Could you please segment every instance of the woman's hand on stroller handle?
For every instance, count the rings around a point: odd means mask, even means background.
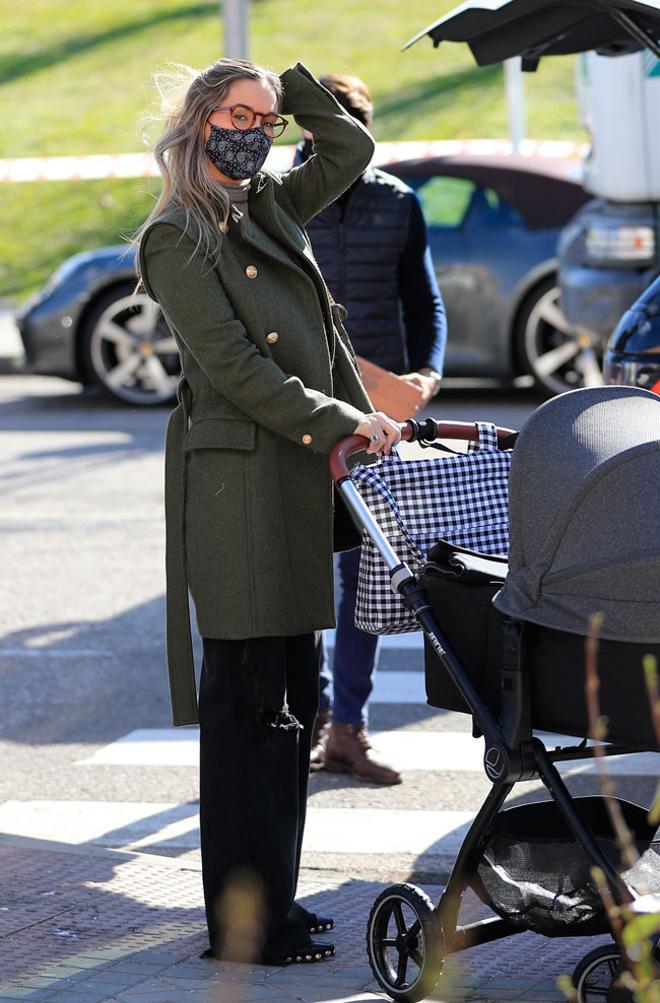
[[[364,437],[367,441],[366,450],[368,454],[388,455],[392,447],[400,441],[402,434],[402,426],[383,412],[377,412],[367,414],[354,431],[353,435]]]

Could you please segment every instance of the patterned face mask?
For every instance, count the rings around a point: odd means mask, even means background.
[[[221,128],[212,124],[210,136],[205,145],[205,149],[211,161],[221,173],[235,180],[244,180],[253,177],[260,169],[265,161],[273,141],[267,137],[260,126],[245,130]]]

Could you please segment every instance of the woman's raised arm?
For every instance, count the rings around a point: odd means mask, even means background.
[[[281,176],[282,187],[289,197],[303,225],[342,194],[368,166],[374,151],[374,143],[368,131],[354,118],[344,111],[329,91],[321,85],[303,65],[299,63],[280,74],[284,89],[283,114],[293,116],[296,123],[314,135],[314,153],[307,161]]]

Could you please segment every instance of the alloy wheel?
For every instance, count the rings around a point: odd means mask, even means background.
[[[583,328],[574,327],[567,319],[561,309],[559,288],[554,281],[539,290],[540,294],[528,310],[523,333],[522,352],[526,366],[535,379],[544,389],[556,394],[581,387],[602,385],[602,346],[597,336]]]
[[[92,327],[89,338],[89,357],[95,377],[115,396],[130,403],[141,405],[159,404],[171,400],[175,395],[180,372],[180,361],[176,343],[158,306],[144,292],[119,296],[103,309]]]

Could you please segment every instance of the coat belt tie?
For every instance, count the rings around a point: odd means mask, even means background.
[[[168,585],[166,602],[167,610],[167,650],[169,681],[174,725],[194,724],[198,722],[198,710],[186,566],[185,531],[186,462],[185,441],[188,430],[191,393],[186,381],[182,380],[179,386],[179,403],[170,416],[166,436],[165,481],[166,545],[166,570]]]

